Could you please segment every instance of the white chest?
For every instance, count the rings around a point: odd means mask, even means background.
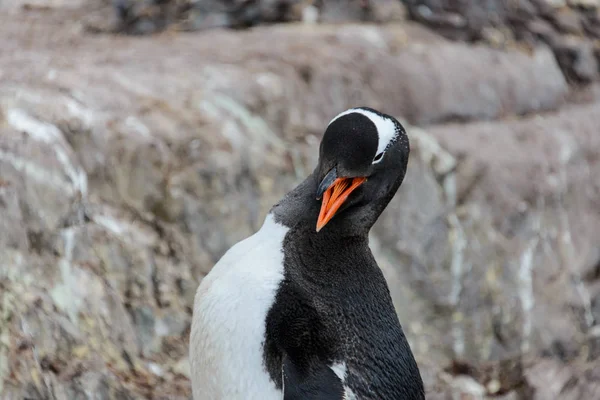
[[[276,292],[283,277],[283,260],[282,243],[288,229],[274,221],[272,216],[268,215],[261,229],[255,234],[233,246],[219,261],[202,281],[196,293],[190,341],[190,359],[194,400],[254,400],[282,399],[282,393],[269,378],[263,363],[263,343],[265,335],[265,321],[267,313],[274,301]]]

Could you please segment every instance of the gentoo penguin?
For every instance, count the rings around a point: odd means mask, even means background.
[[[191,380],[194,400],[249,400],[338,399],[407,400],[424,399],[424,389],[419,370],[395,312],[387,284],[369,248],[368,232],[404,181],[409,155],[409,142],[403,126],[393,117],[362,106],[344,111],[331,120],[321,141],[319,159],[315,171],[271,209],[259,230],[227,251],[200,284],[195,299],[190,341]]]

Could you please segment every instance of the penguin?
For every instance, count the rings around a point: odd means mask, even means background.
[[[317,166],[309,176],[271,208],[259,230],[229,249],[199,284],[194,303],[189,352],[193,400],[354,400],[421,400],[425,398],[423,384],[419,369],[395,311],[386,281],[369,247],[368,237],[369,231],[400,187],[407,169],[410,147],[404,127],[393,117],[368,107],[356,107],[342,112],[330,121],[321,140]]]

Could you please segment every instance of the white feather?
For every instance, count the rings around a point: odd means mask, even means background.
[[[340,362],[342,363],[338,363],[334,364],[330,367],[336,375],[342,382],[342,383],[345,382],[346,372],[346,366],[345,362]]]
[[[330,367],[336,375],[342,382],[344,389],[344,394],[342,400],[356,400],[356,396],[352,390],[344,383],[346,383],[347,367],[345,362],[340,362],[334,364]]]
[[[283,278],[283,240],[288,229],[275,221],[272,215],[268,215],[261,229],[253,235],[233,246],[219,261],[202,281],[196,293],[190,340],[190,357],[193,400],[280,400],[283,394],[270,379],[263,363],[263,344],[265,336],[265,321],[267,313],[274,301],[277,289]]]

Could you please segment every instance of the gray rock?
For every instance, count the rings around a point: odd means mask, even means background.
[[[570,34],[581,34],[583,30],[581,19],[582,19],[580,15],[575,11],[571,9],[567,8],[559,11],[553,14],[552,18],[557,28],[562,32]]]
[[[587,8],[593,9],[600,8],[600,1],[598,0],[567,0],[567,1],[569,5],[578,7]]]
[[[322,1],[319,14],[321,15],[319,19],[321,22],[332,23],[336,23],[354,21],[362,21],[367,19],[370,11],[370,1],[356,0],[331,0],[327,1]]]
[[[554,109],[560,105],[567,89],[566,83],[550,51],[542,46],[529,55],[519,52],[505,52],[478,46],[471,47],[460,44],[432,46],[425,47],[414,44],[401,51],[393,64],[384,59],[374,67],[375,77],[371,78],[373,88],[390,100],[388,104],[398,104],[392,111],[418,123],[428,123],[452,120],[493,119],[508,113],[524,114],[530,112]],[[412,79],[406,80],[380,79],[395,74]]]
[[[53,398],[188,399],[187,339],[194,293],[199,282],[228,247],[256,230],[270,206],[314,168],[322,129],[331,117],[347,107],[365,104],[393,113],[406,122],[413,148],[405,184],[373,231],[372,243],[427,385],[428,398],[449,398],[478,394],[512,396],[523,379],[542,395],[554,395],[553,377],[544,370],[566,371],[567,392],[591,393],[598,379],[589,364],[597,363],[598,282],[595,263],[599,227],[598,138],[599,104],[562,106],[567,87],[551,52],[542,46],[528,53],[452,43],[416,25],[269,26],[242,32],[219,31],[139,39],[129,37],[89,36],[63,27],[64,17],[50,12],[41,18],[35,13],[0,18],[5,35],[1,36],[0,147],[0,380],[3,398]],[[36,41],[21,33],[24,25],[34,28]],[[454,371],[459,358],[474,371]],[[492,376],[495,371],[510,372],[502,379]]]
[[[408,14],[406,7],[403,2],[394,0],[370,0],[371,7],[371,11],[374,21],[383,23],[403,21],[407,18]]]
[[[531,19],[527,24],[528,30],[537,38],[541,40],[546,43],[555,43],[558,39],[559,35],[554,28],[550,23],[543,19]]]
[[[147,34],[162,31],[169,27],[185,30],[205,30],[219,28],[246,28],[260,25],[287,22],[334,23],[365,21],[379,22],[402,21],[407,13],[401,1],[389,0],[334,0],[322,1],[276,0],[245,1],[237,0],[217,1],[213,0],[185,1],[164,0],[159,2],[150,0],[113,0],[113,12],[116,20],[110,22],[102,21],[110,18],[105,11],[103,17],[97,16],[88,20],[88,27],[94,31],[112,31],[131,34]]]
[[[593,12],[586,13],[585,17],[583,18],[582,23],[584,29],[587,34],[596,39],[600,39],[600,9],[598,9]]]
[[[553,46],[558,62],[566,76],[574,81],[588,83],[598,78],[600,69],[599,65],[594,53],[594,46],[592,42],[585,39],[581,39],[576,37],[565,37],[559,39]]]

